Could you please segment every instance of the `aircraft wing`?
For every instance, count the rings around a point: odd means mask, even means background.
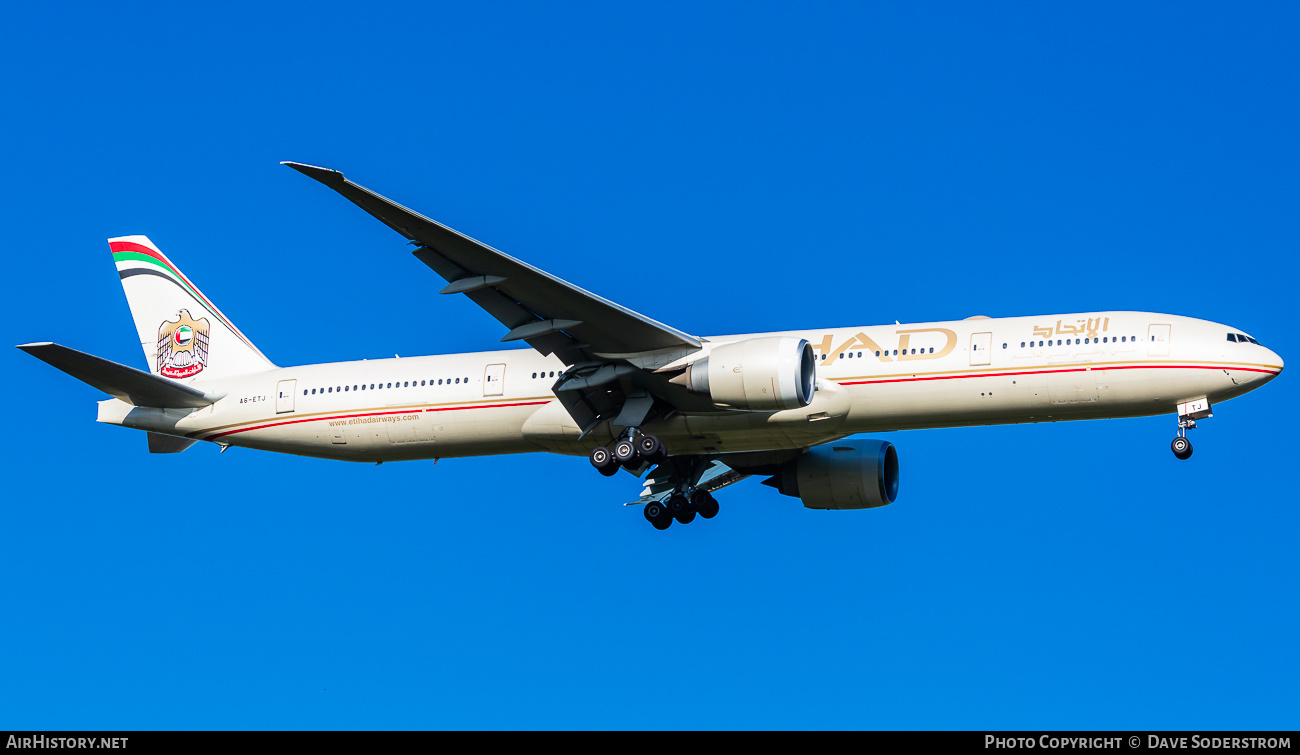
[[[557,354],[566,364],[632,358],[657,353],[671,359],[658,359],[656,367],[700,349],[699,339],[606,300],[436,222],[346,179],[341,172],[288,161],[282,163],[328,186],[416,244],[415,256],[449,282],[439,293],[466,295],[510,330],[501,341],[523,340],[543,354]]]

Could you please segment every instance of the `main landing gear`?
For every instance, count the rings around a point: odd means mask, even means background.
[[[661,463],[668,457],[662,444],[655,436],[644,434],[633,428],[629,428],[626,437],[616,442],[612,448],[598,447],[589,454],[590,463],[603,475],[610,476],[616,474],[620,466],[634,471],[644,464],[652,465]]]
[[[646,518],[656,529],[666,530],[674,520],[682,524],[690,524],[698,514],[701,518],[712,519],[719,511],[719,505],[709,491],[695,490],[687,495],[677,491],[662,501],[651,501],[646,504],[643,512]]]
[[[693,456],[680,456],[669,458],[663,445],[656,437],[643,433],[637,428],[629,427],[624,437],[613,444],[612,448],[600,447],[593,449],[589,456],[591,463],[603,476],[614,476],[621,466],[639,476],[651,467],[656,467],[645,484],[653,496],[644,504],[643,515],[656,529],[665,530],[675,521],[681,524],[689,524],[698,516],[708,520],[719,514],[719,505],[710,492],[699,487],[702,477],[709,469],[712,463],[707,457]]]

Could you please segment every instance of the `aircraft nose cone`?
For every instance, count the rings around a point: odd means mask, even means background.
[[[1278,354],[1270,349],[1268,352],[1268,363],[1275,366],[1276,366],[1279,375],[1284,368],[1284,362]]]

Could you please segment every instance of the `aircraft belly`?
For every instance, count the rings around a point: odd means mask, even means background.
[[[1002,376],[924,379],[855,386],[854,408],[844,429],[855,432],[946,426],[993,424],[1005,421],[1037,421],[1032,419],[1049,413],[1051,408],[1047,381],[1041,374]]]

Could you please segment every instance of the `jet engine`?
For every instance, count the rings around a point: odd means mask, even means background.
[[[782,465],[776,475],[763,482],[785,495],[800,498],[805,507],[813,509],[859,509],[883,506],[892,503],[897,496],[899,481],[899,466],[896,450],[890,442],[871,440],[845,440],[813,447],[797,458]]]
[[[772,411],[802,408],[812,403],[815,383],[815,361],[812,347],[806,340],[785,336],[774,336],[729,343],[713,348],[707,356],[692,363],[685,373],[671,382],[685,385],[691,392],[708,395],[714,403],[745,410]]]

